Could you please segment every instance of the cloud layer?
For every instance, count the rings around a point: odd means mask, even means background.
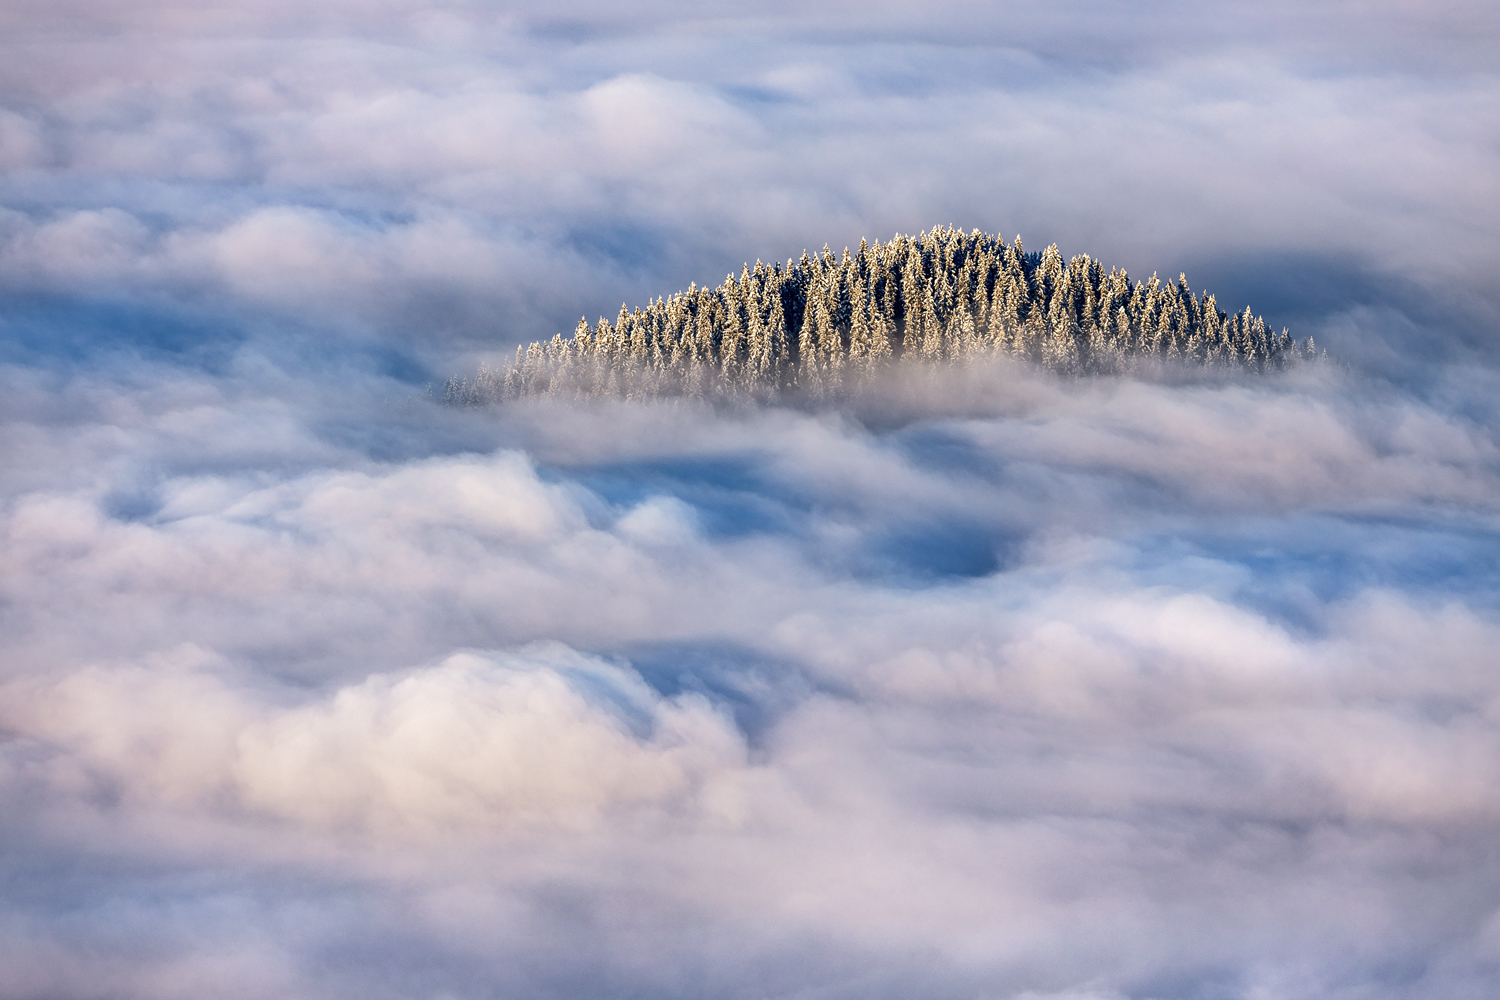
[[[1003,369],[893,387],[872,412],[928,411],[881,429],[847,414],[612,404],[485,411],[385,410],[385,421],[415,438],[469,437],[470,450],[422,458],[322,457],[307,469],[246,468],[175,433],[181,413],[136,422],[128,454],[156,477],[124,463],[90,481],[27,483],[6,508],[4,783],[15,886],[72,855],[103,868],[8,909],[19,995],[87,995],[100,975],[141,996],[177,996],[234,971],[241,995],[557,994],[635,989],[672,995],[733,994],[747,977],[767,992],[971,995],[1192,996],[1324,992],[1354,996],[1481,995],[1495,962],[1494,783],[1500,775],[1500,690],[1494,682],[1497,455],[1494,430],[1345,376],[1199,384],[1061,383]],[[244,423],[223,405],[192,408],[197,423]],[[170,904],[135,896],[138,880],[166,880]],[[136,914],[127,933],[112,928],[119,905]]]
[[[379,4],[9,4],[0,15],[0,905],[0,997],[910,997],[1076,1000],[1486,997],[1500,968],[1500,678],[1500,443],[1496,407],[1496,18],[1481,5],[1338,4],[1247,9],[860,5],[549,7]],[[1347,363],[1257,380],[1185,373],[1065,382],[1005,366],[904,374],[836,410],[659,403],[438,408],[422,386],[592,315],[765,259],[938,223],[985,227],[1203,285],[1333,349]]]
[[[377,10],[124,6],[57,21],[58,10],[13,9],[0,133],[8,211],[0,220],[0,273],[12,296],[87,296],[152,314],[206,304],[233,324],[308,322],[322,335],[372,330],[423,365],[441,365],[539,336],[694,281],[715,281],[745,261],[949,222],[1053,241],[1141,273],[1189,271],[1227,303],[1250,301],[1274,319],[1333,337],[1345,355],[1394,368],[1389,342],[1435,357],[1488,349],[1493,300],[1496,92],[1489,12],[1462,7],[1418,16],[1402,5],[1256,14],[1102,7],[1065,18],[960,3],[916,19],[901,6],[818,11],[656,10],[629,19],[586,5],[549,14],[466,5],[416,10],[392,3]]]

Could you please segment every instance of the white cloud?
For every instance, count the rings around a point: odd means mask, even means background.
[[[517,828],[591,829],[631,811],[652,810],[700,819],[704,784],[743,769],[744,747],[736,730],[698,695],[663,700],[627,669],[545,645],[509,656],[457,653],[429,667],[392,674],[377,674],[303,703],[281,704],[217,676],[223,670],[192,649],[136,667],[90,668],[54,680],[14,682],[5,695],[5,725],[18,739],[43,748],[51,757],[41,770],[64,795],[103,786],[131,808],[276,817],[317,828],[414,835],[481,830],[489,837]]]
[[[19,996],[906,996],[1113,1000],[1197,996],[1485,997],[1495,975],[1500,711],[1494,559],[1500,472],[1491,369],[1430,369],[1495,311],[1494,16],[1472,5],[1059,12],[978,5],[548,7],[357,5],[8,4],[0,44],[0,453],[0,993]],[[1418,390],[1326,370],[1264,380],[1174,376],[1060,382],[1004,367],[898,379],[841,411],[540,401],[486,412],[378,404],[424,376],[507,355],[512,344],[752,261],[948,221],[1016,232],[1141,271],[1210,268],[1259,309],[1293,313]]]
[[[614,15],[588,8],[557,18],[583,32],[581,40],[525,27],[534,10],[495,20],[469,7],[433,12],[392,4],[353,23],[340,7],[311,35],[299,16],[216,9],[225,27],[203,31],[164,8],[118,12],[152,26],[121,44],[38,28],[16,35],[0,151],[24,168],[6,187],[59,240],[101,201],[158,237],[67,243],[77,264],[47,268],[48,254],[19,250],[33,265],[7,279],[24,287],[169,293],[186,286],[286,316],[333,318],[342,310],[396,338],[495,335],[506,341],[549,335],[578,311],[601,314],[694,281],[716,281],[743,261],[951,222],[1022,234],[1146,272],[1209,269],[1235,283],[1234,262],[1281,259],[1290,271],[1316,263],[1324,269],[1283,283],[1293,322],[1321,295],[1317,282],[1344,281],[1356,296],[1395,302],[1420,287],[1451,301],[1468,324],[1495,307],[1486,262],[1493,256],[1494,154],[1471,124],[1495,118],[1493,74],[1376,73],[1281,45],[1257,49],[1257,25],[1182,22],[1182,44],[1096,65],[1092,44],[1053,52],[1059,21],[961,6],[914,24],[902,9],[846,11],[853,33],[841,35],[804,11],[746,23],[684,10],[623,32]],[[390,37],[430,13],[470,27],[472,45],[446,48]],[[1488,31],[1479,11],[1454,9],[1432,19],[1438,33]],[[237,37],[241,17],[281,23],[288,36]],[[1100,12],[1115,39],[1141,34],[1141,25]],[[810,20],[821,25],[795,45],[779,39]],[[1252,286],[1220,288],[1233,310]],[[420,319],[442,297],[447,317]],[[14,12],[23,28],[41,12]]]

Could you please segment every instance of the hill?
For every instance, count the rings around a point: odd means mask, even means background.
[[[443,390],[445,402],[477,404],[537,395],[650,397],[671,395],[767,399],[791,392],[817,399],[841,396],[889,365],[960,363],[1005,355],[1065,375],[1109,374],[1163,361],[1265,372],[1314,356],[1313,341],[1296,342],[1285,329],[1275,334],[1250,309],[1231,315],[1220,310],[1212,294],[1195,295],[1186,282],[1138,281],[1083,254],[1065,261],[1055,244],[1036,254],[980,232],[936,227],[915,237],[899,236],[836,255],[830,250],[769,266],[759,261],[715,288],[696,286],[631,310],[623,304],[616,320],[580,321],[571,340],[560,335],[518,349],[514,362],[499,371],[483,367],[472,378],[448,380]]]

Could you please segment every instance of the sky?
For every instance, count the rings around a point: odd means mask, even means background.
[[[1500,13],[1481,3],[563,4],[0,1],[0,998],[934,998],[938,1000],[1379,1000],[1489,997],[1500,969],[1500,126]],[[940,226],[975,229],[1191,284],[1328,349],[1333,362],[1260,378],[1207,372],[1065,379],[1006,365],[908,372],[835,407],[531,401],[475,409],[435,405],[426,390],[575,324],[754,264]]]

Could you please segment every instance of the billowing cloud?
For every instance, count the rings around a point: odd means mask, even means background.
[[[1420,15],[1401,5],[1267,13],[1099,9],[1075,18],[960,3],[916,18],[902,6],[750,15],[738,9],[617,13],[588,5],[552,10],[384,5],[375,11],[127,6],[51,23],[59,9],[13,11],[0,133],[5,199],[19,211],[0,224],[0,255],[9,292],[103,295],[149,308],[165,300],[211,301],[228,315],[315,322],[320,329],[371,329],[428,365],[452,364],[688,284],[716,280],[745,261],[949,222],[1059,243],[1141,273],[1188,271],[1236,309],[1250,299],[1273,320],[1327,335],[1347,358],[1397,371],[1388,343],[1433,357],[1484,350],[1497,309],[1489,279],[1495,249],[1494,66],[1480,55],[1496,27],[1485,11],[1461,7]],[[1419,54],[1440,38],[1453,72]],[[1479,47],[1456,64],[1458,36]]]
[[[592,827],[619,810],[679,805],[695,798],[705,777],[742,765],[743,751],[738,733],[699,696],[685,695],[666,703],[629,670],[547,647],[498,659],[458,653],[433,666],[399,676],[375,674],[311,704],[271,709],[222,683],[188,648],[140,668],[90,669],[49,684],[10,692],[8,727],[58,751],[71,779],[75,767],[134,805],[266,815],[311,826],[383,831],[393,826],[418,830],[483,827],[488,834],[511,826]]]
[[[0,12],[0,975],[0,997],[920,996],[1011,1000],[1488,997],[1500,965],[1500,872],[1493,860],[1500,767],[1500,443],[1496,405],[1496,17],[1482,4],[1276,4],[1240,9],[924,5],[425,5],[12,3]],[[765,259],[941,223],[980,227],[1201,284],[1333,349],[1337,361],[1265,378],[1174,371],[1068,381],[1002,365],[900,373],[836,408],[536,400],[494,408],[439,407],[422,387],[591,316]]]
[[[115,873],[223,871],[223,892],[260,899],[254,914],[185,886],[175,898],[191,930],[140,900],[140,929],[114,952],[106,927],[116,886],[77,889],[75,917],[22,900],[7,915],[20,939],[48,942],[20,963],[37,993],[85,994],[79,963],[154,997],[247,962],[245,994],[403,993],[349,962],[372,941],[405,972],[462,992],[638,988],[678,995],[731,992],[733,981],[946,995],[1186,995],[1214,981],[1236,993],[1349,987],[1372,997],[1478,988],[1490,970],[1495,889],[1485,861],[1500,762],[1500,694],[1488,665],[1496,640],[1494,430],[1341,375],[1163,385],[1123,379],[1071,384],[1002,369],[889,387],[868,409],[900,418],[880,429],[849,414],[612,403],[463,412],[414,407],[380,411],[392,432],[470,441],[456,454],[376,460],[346,448],[306,462],[289,434],[287,470],[222,467],[213,442],[182,435],[177,414],[135,418],[114,471],[15,488],[6,513],[5,795],[18,856],[43,865],[58,850],[109,859]]]

